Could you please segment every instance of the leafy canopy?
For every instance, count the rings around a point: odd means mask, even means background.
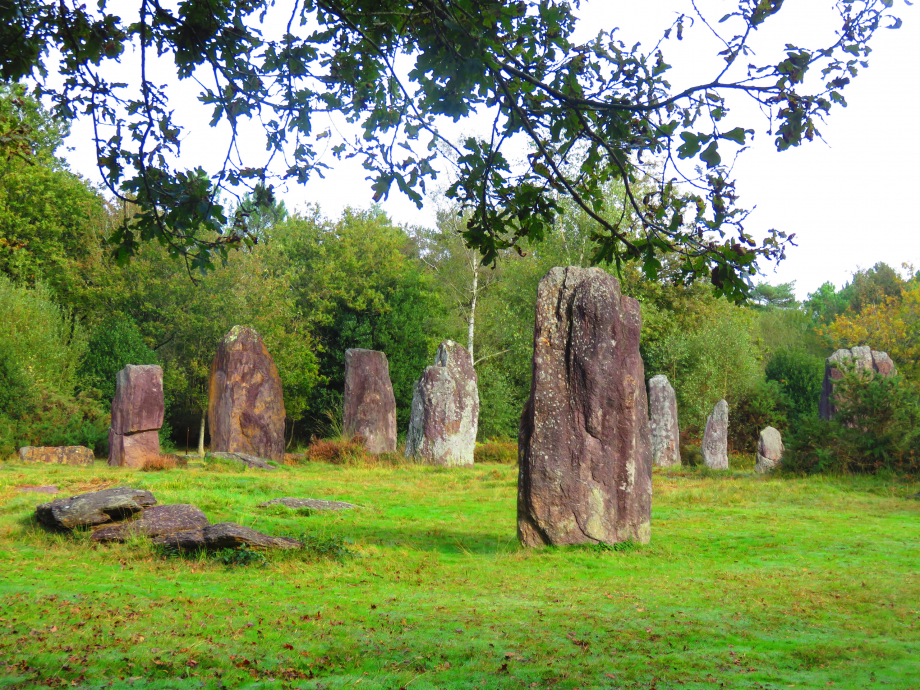
[[[894,0],[836,0],[837,33],[829,45],[787,45],[778,63],[760,62],[749,46],[753,32],[783,9],[783,0],[742,0],[717,23],[699,14],[679,17],[663,36],[680,40],[689,21],[703,21],[723,39],[724,68],[678,93],[666,79],[669,68],[660,42],[650,53],[621,43],[609,31],[582,45],[573,40],[579,0],[309,0],[294,3],[279,35],[273,35],[268,19],[283,10],[267,0],[186,0],[168,8],[156,0],[135,0],[130,22],[112,13],[127,3],[102,0],[90,7],[71,0],[27,0],[0,3],[0,76],[7,81],[35,77],[62,116],[91,116],[97,132],[98,163],[112,194],[133,200],[143,209],[114,233],[120,258],[128,259],[141,243],[155,238],[202,270],[229,247],[256,241],[243,214],[232,215],[218,191],[252,187],[263,201],[270,200],[273,178],[305,181],[326,166],[318,159],[331,132],[316,129],[316,115],[334,114],[360,126],[364,135],[340,140],[331,149],[340,157],[358,156],[370,172],[377,200],[395,187],[419,204],[441,157],[455,167],[448,195],[469,218],[462,238],[489,262],[524,238],[541,239],[550,229],[565,196],[598,223],[596,261],[639,260],[649,278],[658,274],[662,252],[678,251],[684,277],[706,274],[719,290],[736,298],[747,292],[757,259],[780,260],[790,239],[775,230],[759,245],[743,229],[747,212],[738,206],[729,161],[754,136],[754,127],[729,124],[730,94],[751,96],[768,115],[777,148],[782,151],[818,136],[817,126],[834,104],[845,105],[843,90],[866,63],[872,38],[879,27],[897,28],[901,21],[889,13]],[[225,120],[233,130],[223,167],[212,171],[175,168],[183,137],[166,90],[152,81],[147,67],[155,57],[171,59],[179,78],[200,80],[200,100],[213,109],[213,124]],[[455,145],[438,134],[438,118],[460,119],[476,111],[493,116],[492,134]],[[642,220],[642,232],[635,238],[603,211],[605,185],[613,178],[622,181],[626,202]],[[234,144],[242,121],[257,118],[265,128],[269,163],[239,160]],[[128,45],[140,48],[138,90],[107,79],[106,62],[119,61]],[[657,179],[653,192],[639,195],[634,191],[650,160]],[[46,80],[45,60],[57,50],[61,87]],[[522,139],[530,146],[525,162],[518,164],[511,153]]]

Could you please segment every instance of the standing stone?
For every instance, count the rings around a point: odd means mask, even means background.
[[[284,454],[284,425],[286,414],[280,377],[273,360],[260,336],[254,328],[235,325],[220,342],[210,372],[208,417],[211,433],[211,450],[217,452],[242,453],[281,462]]]
[[[723,398],[714,407],[713,413],[708,417],[701,448],[704,464],[711,469],[729,469],[727,450],[728,426],[728,404]]]
[[[780,464],[784,448],[782,441],[780,432],[776,429],[772,427],[767,427],[760,432],[757,450],[755,472],[764,473],[774,468]]]
[[[116,390],[111,409],[111,425],[109,431],[109,466],[141,468],[148,459],[159,457],[159,442],[158,431],[163,424],[164,414],[163,375],[161,367],[157,365],[129,365],[118,372],[116,379]]]
[[[418,459],[428,464],[450,466],[473,465],[478,422],[479,402],[476,373],[470,353],[463,346],[446,339],[440,345],[435,356],[435,365],[427,367],[419,381],[415,384],[405,456]]]
[[[345,355],[346,366],[343,411],[343,426],[346,434],[353,437],[360,436],[368,453],[376,454],[396,452],[396,404],[389,373],[388,360],[383,352],[364,349],[347,349]]]
[[[650,426],[653,461],[654,465],[663,467],[680,466],[681,462],[679,446],[679,432],[675,391],[665,375],[658,375],[649,380],[649,396]]]
[[[26,446],[20,448],[18,452],[20,461],[24,463],[34,463],[38,462],[52,464],[81,465],[92,465],[94,461],[93,451],[89,448],[81,446],[39,447]]]
[[[522,415],[519,433],[518,538],[524,546],[588,543],[649,542],[651,532],[652,460],[644,366],[639,353],[641,318],[638,301],[621,295],[618,280],[597,268],[555,267],[540,282],[537,295],[531,392]]]
[[[836,412],[834,394],[834,382],[843,378],[844,374],[840,369],[840,365],[844,362],[858,371],[877,373],[886,377],[896,373],[896,368],[888,353],[872,350],[867,345],[850,349],[839,349],[826,359],[825,373],[819,406],[820,417],[825,420],[832,420]]]

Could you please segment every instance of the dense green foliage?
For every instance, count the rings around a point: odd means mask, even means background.
[[[272,199],[271,179],[306,181],[327,166],[322,156],[329,149],[338,158],[359,156],[371,176],[376,201],[397,189],[419,205],[441,162],[451,165],[454,180],[445,193],[465,215],[464,241],[492,263],[504,250],[551,234],[567,199],[598,224],[594,259],[608,263],[636,262],[652,280],[670,253],[683,279],[707,278],[721,292],[739,300],[749,291],[758,261],[780,259],[792,238],[773,230],[759,243],[743,229],[748,212],[738,206],[732,161],[759,130],[769,135],[780,152],[814,139],[825,116],[847,103],[842,93],[867,63],[877,30],[901,26],[889,0],[835,0],[817,15],[837,28],[826,43],[793,43],[791,35],[772,35],[769,49],[751,49],[757,30],[792,14],[780,1],[739,0],[720,18],[699,12],[678,15],[651,51],[624,43],[614,26],[582,44],[576,42],[578,0],[431,0],[406,4],[403,0],[304,0],[289,13],[269,0],[186,0],[175,7],[139,0],[126,19],[122,0],[65,6],[51,0],[0,3],[0,80],[35,79],[60,116],[92,118],[100,170],[112,196],[139,206],[110,236],[122,259],[135,255],[142,243],[155,238],[198,267],[214,268],[214,254],[226,259],[228,246],[252,247],[262,228],[249,229],[247,208],[233,210],[220,191],[254,189],[258,202]],[[200,85],[199,100],[212,111],[211,126],[227,122],[228,152],[219,170],[182,169],[182,109],[175,109],[170,86],[150,78],[145,65],[155,51],[159,66]],[[666,55],[675,41],[716,32],[720,67],[674,87]],[[446,117],[455,121],[475,113],[492,118],[491,133],[451,142],[438,127]],[[643,222],[630,230],[604,208],[610,179],[625,189],[624,201]],[[258,122],[269,160],[243,160],[236,142]],[[127,48],[138,51],[140,71],[126,79],[122,57]],[[755,100],[764,116],[751,118],[735,105],[738,98]],[[336,125],[323,130],[329,117],[360,127],[362,136],[341,133]],[[19,146],[31,131],[12,127],[9,141]],[[515,161],[522,141],[531,150],[525,161]],[[648,195],[638,190],[650,175],[656,179]],[[642,158],[663,161],[651,171]]]
[[[850,472],[920,474],[920,389],[899,375],[888,377],[870,376],[850,370],[835,385],[836,413],[831,421],[808,420],[790,437],[788,458],[784,458],[784,466],[788,471],[845,473]]]
[[[915,687],[920,673],[920,630],[917,623],[920,500],[908,498],[920,490],[920,482],[863,477],[759,477],[744,469],[718,473],[687,468],[655,472],[651,544],[611,550],[590,546],[523,550],[516,541],[516,466],[491,463],[470,468],[313,463],[266,472],[208,471],[194,460],[188,469],[140,474],[106,467],[0,466],[0,658],[0,676],[9,688],[71,686],[184,690],[253,687],[397,689],[637,688],[828,688],[850,690]],[[212,522],[235,521],[274,535],[311,534],[309,550],[265,553],[265,559],[233,554],[226,565],[206,557],[165,558],[142,539],[123,545],[93,545],[87,534],[55,535],[35,527],[28,517],[48,497],[16,492],[14,486],[56,484],[67,495],[124,482],[151,490],[160,502],[197,504]],[[311,514],[257,507],[261,502],[288,495],[350,501],[362,509]],[[343,546],[356,557],[336,558]]]
[[[10,324],[0,335],[0,394],[4,455],[20,444],[79,439],[105,453],[104,431],[116,372],[128,363],[156,362],[163,366],[167,413],[163,434],[178,446],[208,444],[204,422],[210,366],[219,341],[236,323],[256,327],[277,363],[284,390],[289,444],[305,444],[314,436],[336,435],[342,397],[345,350],[355,347],[383,350],[388,356],[400,434],[407,429],[413,386],[442,339],[452,339],[471,349],[480,381],[480,439],[516,439],[520,413],[530,389],[534,307],[539,281],[553,265],[591,265],[600,226],[579,204],[561,199],[554,229],[540,242],[521,237],[518,251],[499,250],[495,265],[482,265],[482,256],[462,241],[466,220],[447,203],[433,228],[396,227],[379,208],[351,209],[331,220],[316,205],[291,213],[282,205],[247,196],[240,208],[258,227],[259,242],[205,275],[191,274],[168,246],[145,244],[127,266],[117,265],[105,230],[138,211],[131,204],[113,208],[54,156],[62,129],[22,90],[6,89],[0,102],[44,136],[40,164],[28,165],[11,156],[0,178],[0,213],[3,257],[0,263],[0,304]],[[770,424],[785,433],[813,427],[825,358],[835,347],[865,344],[888,349],[910,382],[920,361],[920,280],[908,269],[903,277],[883,263],[858,273],[838,291],[826,284],[803,305],[795,302],[793,285],[757,285],[750,305],[738,305],[716,295],[706,281],[684,281],[680,256],[665,255],[654,277],[631,265],[599,264],[619,276],[622,293],[638,300],[644,317],[641,350],[648,377],[665,373],[676,388],[683,444],[691,454],[714,403],[725,397],[730,407],[732,448],[752,452],[760,429]],[[606,212],[619,215],[624,232],[638,233],[643,221],[623,200],[624,189],[615,182],[606,185]],[[36,209],[18,195],[24,179],[36,189]],[[869,470],[873,462],[853,461],[846,467]]]

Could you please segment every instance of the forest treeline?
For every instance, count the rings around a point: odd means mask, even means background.
[[[459,236],[465,222],[449,206],[441,210],[434,228],[396,226],[379,207],[347,209],[339,218],[328,218],[317,205],[291,213],[282,202],[257,208],[250,198],[240,201],[260,239],[255,246],[232,252],[224,265],[204,275],[194,273],[165,246],[150,242],[124,266],[116,262],[106,238],[134,209],[108,203],[96,188],[70,170],[59,154],[67,125],[54,121],[17,86],[0,91],[0,149],[4,129],[26,122],[35,142],[32,151],[3,150],[0,162],[0,453],[5,456],[21,445],[88,444],[103,456],[116,372],[128,363],[162,365],[166,406],[163,442],[195,447],[206,410],[209,367],[220,338],[235,324],[253,325],[262,335],[278,367],[284,388],[289,442],[294,446],[335,432],[340,411],[346,348],[359,347],[385,351],[389,359],[401,433],[407,429],[413,386],[441,340],[451,338],[473,351],[481,395],[480,438],[514,438],[530,384],[534,307],[538,282],[553,265],[591,265],[595,224],[570,205],[544,239],[502,254],[494,266],[483,266]],[[643,317],[642,353],[648,377],[666,373],[677,391],[682,436],[689,446],[699,437],[714,403],[722,398],[729,400],[733,448],[751,451],[760,429],[769,424],[787,433],[815,421],[825,359],[836,348],[867,344],[890,353],[908,386],[916,380],[920,358],[920,276],[910,267],[875,266],[857,272],[841,290],[828,282],[802,303],[796,302],[792,285],[759,284],[747,305],[716,298],[709,283],[680,283],[676,258],[665,256],[657,276],[645,276],[632,265],[601,267],[620,276],[623,292],[640,300]],[[616,211],[621,196],[611,187],[609,208]]]

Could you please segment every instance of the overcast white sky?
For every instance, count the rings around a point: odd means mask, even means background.
[[[757,206],[746,227],[758,237],[771,227],[795,234],[798,245],[779,266],[765,266],[765,280],[772,283],[795,281],[800,300],[827,280],[841,286],[855,270],[883,261],[896,268],[906,261],[920,268],[920,217],[912,202],[920,189],[920,132],[917,125],[920,93],[920,17],[916,7],[896,6],[905,23],[900,30],[878,32],[869,67],[844,91],[849,107],[834,109],[822,131],[825,140],[777,154],[762,119],[739,103],[736,111],[755,123],[760,133],[735,168],[742,205]],[[691,0],[590,0],[581,4],[582,39],[619,25],[618,37],[629,45],[637,41],[650,48],[679,12],[692,13]],[[366,207],[374,195],[358,161],[338,162],[330,155],[323,159],[335,169],[303,186],[292,185],[280,194],[291,210],[317,202],[328,216],[338,215],[345,206]],[[792,1],[760,30],[755,45],[760,60],[777,55],[787,41],[812,46],[832,37],[834,15],[829,0]],[[166,69],[156,80],[173,84],[170,95],[184,128],[183,164],[217,169],[224,153],[222,131],[208,127],[209,112],[198,105],[193,83],[176,84]],[[676,84],[702,83],[718,74],[717,42],[700,23],[686,32],[683,42],[670,41],[665,47],[665,60],[674,67],[670,79]],[[77,123],[68,142],[71,167],[97,182],[89,123]],[[382,206],[396,222],[420,225],[434,224],[434,197],[420,210],[394,190]],[[731,0],[701,0],[696,4],[714,21],[738,6]],[[254,135],[242,152],[258,161],[264,157],[263,143]],[[479,129],[476,121],[444,126],[450,137]],[[132,82],[133,61],[129,58],[121,69],[123,81]]]

